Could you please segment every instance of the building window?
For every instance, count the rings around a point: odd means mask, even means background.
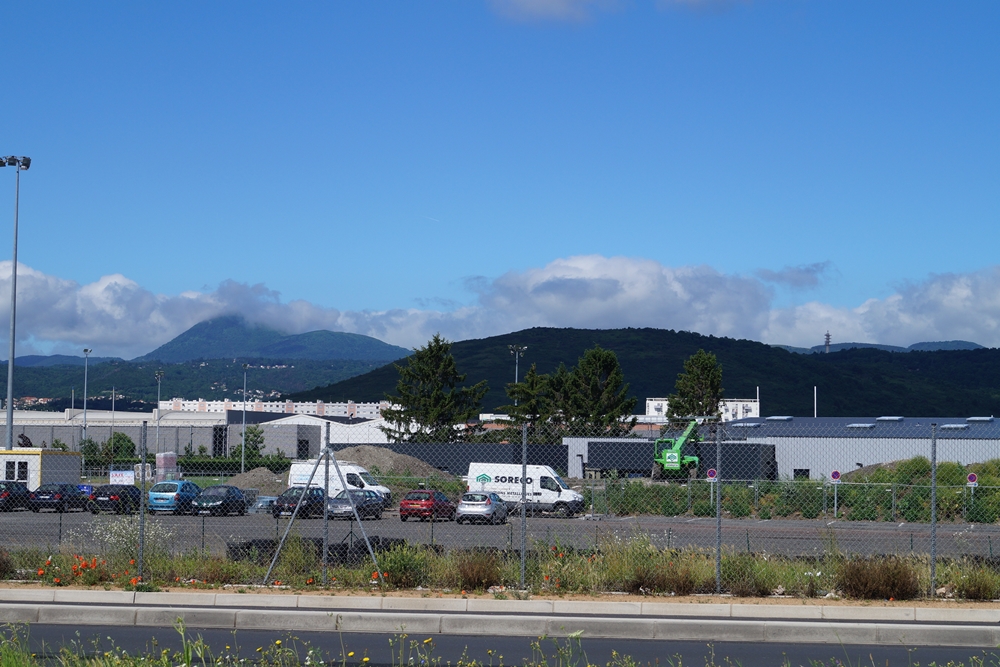
[[[308,459],[310,454],[309,439],[299,439],[297,443],[297,453],[296,457],[299,459]]]
[[[810,477],[810,469],[793,469],[793,479],[798,480],[808,480]]]
[[[16,465],[14,461],[7,461],[6,466],[5,479],[12,481],[16,479],[15,475]]]

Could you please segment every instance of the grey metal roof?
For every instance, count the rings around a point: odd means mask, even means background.
[[[768,437],[835,438],[930,438],[932,424],[936,424],[938,436],[943,438],[982,439],[1000,439],[1000,420],[982,416],[941,418],[937,417],[875,417],[798,417],[775,420],[764,418],[748,418],[727,422],[724,427],[730,437],[744,436],[753,438]]]

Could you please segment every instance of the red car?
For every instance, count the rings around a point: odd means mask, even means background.
[[[435,490],[426,490],[422,489],[408,492],[400,503],[400,519],[405,522],[408,518],[454,520],[456,511],[456,505],[450,501],[442,492]]]

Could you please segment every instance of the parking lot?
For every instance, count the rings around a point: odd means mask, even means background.
[[[722,544],[726,549],[800,556],[821,554],[833,547],[847,553],[929,553],[931,529],[928,524],[788,519],[765,521],[753,519],[725,519],[722,523]],[[653,544],[666,548],[715,548],[715,518],[665,517],[660,516],[559,518],[544,515],[527,518],[526,533],[529,549],[545,544],[591,551],[607,539],[647,534]],[[148,515],[146,534],[163,539],[175,554],[201,549],[220,555],[226,554],[226,544],[248,540],[280,538],[288,524],[288,517],[273,518],[270,514],[250,514],[243,516]],[[0,541],[7,549],[34,548],[53,550],[63,548],[98,554],[101,545],[91,528],[120,517],[79,512],[66,513],[17,511],[0,514]],[[445,548],[489,547],[518,550],[521,541],[520,516],[513,516],[506,525],[459,525],[451,521],[399,521],[398,509],[384,513],[382,520],[366,520],[363,527],[369,535],[404,539],[411,543],[440,545]],[[974,555],[992,557],[994,545],[1000,550],[1000,526],[947,523],[938,525],[938,554],[944,556]],[[349,542],[361,538],[361,529],[355,521],[328,521],[330,543]],[[323,519],[296,519],[293,532],[307,538],[322,538],[324,527]]]

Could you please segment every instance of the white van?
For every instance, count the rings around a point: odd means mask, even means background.
[[[528,465],[526,478],[527,510],[553,512],[565,516],[571,516],[582,511],[584,507],[584,500],[581,494],[570,489],[551,467],[540,465]],[[469,466],[469,471],[466,480],[468,491],[496,492],[511,508],[521,502],[522,495],[522,466],[518,464],[492,463],[480,463],[472,462]]]
[[[391,490],[381,484],[364,468],[354,462],[344,461],[338,461],[341,472],[349,488],[356,489],[371,489],[383,497],[383,508],[387,509],[391,506],[392,498]],[[317,459],[293,461],[289,470],[288,481],[289,487],[306,486],[315,466],[316,470],[311,486],[323,488],[326,463],[321,458],[317,467]],[[331,459],[329,467],[329,482],[327,488],[327,497],[334,497],[343,490],[335,465]]]

